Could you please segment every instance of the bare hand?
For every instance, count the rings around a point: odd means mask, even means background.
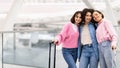
[[[54,39],[53,42],[56,46],[58,44],[58,40],[56,39]]]
[[[114,50],[118,47],[116,45],[111,45],[112,50]]]

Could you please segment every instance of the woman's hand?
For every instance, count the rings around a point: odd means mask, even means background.
[[[58,45],[58,41],[59,40],[55,39],[51,42],[53,42],[53,44]]]
[[[115,45],[111,45],[112,50],[116,50],[117,46]]]

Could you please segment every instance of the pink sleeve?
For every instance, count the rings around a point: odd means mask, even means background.
[[[68,24],[64,25],[64,26],[61,31],[56,37],[58,40],[58,45],[62,42],[63,42],[66,37],[68,36],[68,32],[69,24]]]
[[[112,23],[108,21],[104,23],[106,24],[105,25],[106,29],[108,32],[110,36],[110,40],[112,43],[110,44],[115,45],[117,44],[117,35],[115,31],[115,29],[112,24]]]

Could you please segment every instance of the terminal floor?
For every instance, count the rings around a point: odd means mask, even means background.
[[[4,49],[3,52],[3,67],[6,68],[10,68],[10,66],[12,66],[11,68],[15,68],[13,67],[18,68],[20,67],[25,68],[48,68],[48,62],[49,58],[48,56],[49,52],[48,48],[16,48],[15,50],[13,49]],[[64,60],[61,53],[61,50],[57,50],[56,53],[56,68],[67,68],[67,65]],[[117,61],[117,67],[120,67],[120,59],[119,61],[120,52],[118,51],[117,50],[116,60],[117,58],[116,63]],[[51,61],[52,59],[51,63],[51,67],[53,68],[53,54],[52,52]],[[53,52],[53,47],[52,50]],[[77,65],[78,67],[78,62]]]

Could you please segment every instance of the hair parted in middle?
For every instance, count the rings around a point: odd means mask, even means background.
[[[85,22],[85,17],[88,11],[89,12],[92,14],[93,14],[94,10],[95,9],[88,8],[84,8],[82,11],[82,17],[83,15],[82,19],[83,17],[83,22]]]

